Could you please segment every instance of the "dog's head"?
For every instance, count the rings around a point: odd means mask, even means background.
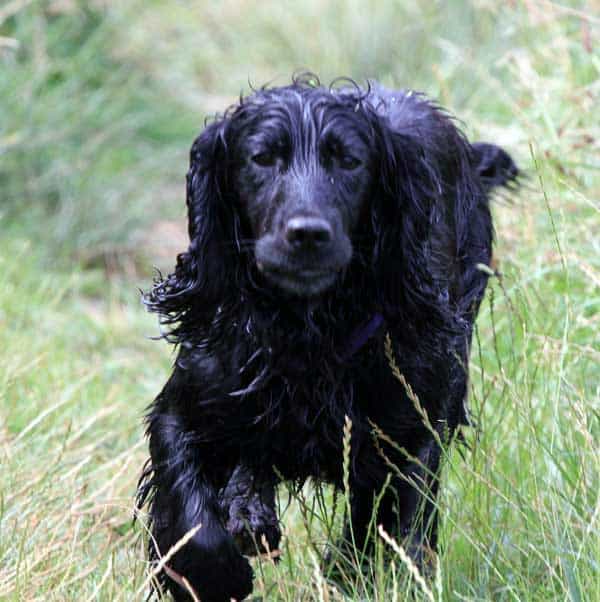
[[[232,166],[229,170],[233,181],[233,202],[240,217],[244,235],[250,238],[257,268],[269,285],[298,296],[314,296],[331,287],[351,261],[353,235],[368,202],[372,183],[376,151],[370,122],[358,108],[356,96],[316,88],[295,86],[261,92],[248,99],[230,117],[229,130]]]
[[[205,307],[218,305],[231,294],[253,288],[300,297],[318,297],[339,283],[355,256],[381,285],[373,293],[381,306],[396,306],[411,299],[418,304],[438,286],[435,281],[446,277],[460,254],[472,206],[485,203],[489,189],[513,179],[517,171],[507,154],[492,145],[471,146],[446,114],[419,94],[353,87],[330,89],[298,81],[290,86],[258,90],[206,127],[192,147],[187,189],[190,248],[179,256],[176,271],[153,289],[150,298],[160,312],[174,319],[181,318],[181,309],[191,296],[201,296]],[[433,290],[424,292],[415,283]]]

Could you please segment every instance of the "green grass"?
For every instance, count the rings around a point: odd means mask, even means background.
[[[187,4],[169,0],[160,3],[16,2],[0,6],[0,600],[143,600],[147,577],[143,528],[131,525],[134,487],[147,452],[140,417],[167,377],[173,355],[164,343],[148,340],[158,332],[154,318],[144,313],[137,289],[148,285],[150,265],[170,266],[184,221],[183,182],[188,147],[206,114],[224,108],[251,81],[285,83],[296,68],[317,69],[324,81],[341,74],[423,89],[464,119],[469,136],[503,143],[529,172],[525,188],[516,203],[495,202],[496,260],[503,279],[493,279],[481,311],[472,354],[470,403],[476,427],[466,433],[471,450],[453,450],[446,462],[440,508],[442,528],[438,568],[420,587],[397,552],[392,566],[377,560],[369,574],[345,582],[344,593],[328,584],[319,568],[331,517],[310,488],[281,498],[285,523],[284,556],[276,569],[266,561],[255,563],[255,595],[267,600],[403,600],[410,588],[416,600],[600,600],[600,181],[598,105],[600,93],[599,21],[590,4],[459,2],[307,2],[301,5],[231,1]]]

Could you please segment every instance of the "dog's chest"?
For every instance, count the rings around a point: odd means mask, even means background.
[[[311,477],[341,484],[343,456],[344,427],[348,418],[351,422],[353,456],[360,456],[370,444],[372,428],[369,423],[370,413],[378,405],[373,396],[372,376],[380,371],[376,365],[376,355],[362,353],[361,362],[351,369],[338,368],[335,372],[327,364],[314,365],[302,374],[280,375],[271,380],[268,388],[257,394],[248,406],[247,424],[252,422],[252,427],[244,432],[248,448],[243,457],[255,457],[263,464],[272,465],[285,479],[303,479]],[[381,388],[382,379],[376,379]]]
[[[355,412],[351,407],[352,382],[338,387],[330,383],[291,384],[280,378],[265,393],[257,395],[252,404],[252,426],[245,431],[246,448],[244,457],[253,457],[267,468],[273,467],[287,479],[302,479],[313,477],[328,480],[336,480],[341,468],[343,429],[345,414]]]

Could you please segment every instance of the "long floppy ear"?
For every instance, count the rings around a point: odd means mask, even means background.
[[[378,193],[374,197],[372,219],[375,241],[373,260],[379,291],[379,301],[385,314],[398,320],[418,338],[420,332],[430,331],[432,325],[445,329],[459,327],[460,313],[455,304],[470,294],[463,287],[472,285],[474,296],[481,295],[485,286],[485,277],[471,283],[466,264],[489,263],[492,232],[485,191],[473,167],[471,146],[454,124],[451,118],[421,95],[378,91],[375,107],[377,122],[374,127],[380,157]],[[481,230],[481,240],[474,241],[473,231]]]
[[[175,270],[165,278],[156,280],[152,289],[143,298],[149,310],[160,314],[162,324],[171,326],[171,331],[164,336],[177,343],[184,335],[186,339],[193,338],[193,332],[212,321],[219,306],[227,296],[227,290],[233,283],[237,249],[235,217],[233,207],[224,190],[226,186],[227,154],[226,132],[228,121],[226,117],[208,125],[193,144],[190,153],[190,166],[187,176],[187,190],[188,228],[190,243],[188,250],[178,255]]]

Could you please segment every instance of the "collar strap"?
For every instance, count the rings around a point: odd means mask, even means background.
[[[375,313],[368,321],[355,329],[348,341],[346,349],[342,351],[341,356],[343,360],[348,360],[364,346],[370,338],[374,336],[384,322],[383,316],[379,313]]]

